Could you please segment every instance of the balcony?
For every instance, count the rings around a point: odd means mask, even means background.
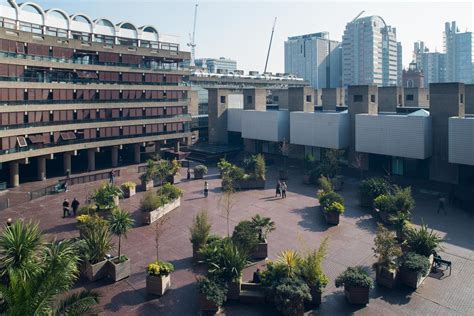
[[[469,165],[474,165],[474,117],[458,118],[460,117],[450,117],[449,120],[449,162],[453,163]]]
[[[290,115],[290,143],[292,144],[326,148],[339,149],[346,148],[349,144],[349,115],[346,110],[342,112],[292,112]]]
[[[432,155],[432,122],[428,112],[424,110],[420,110],[407,115],[378,115],[358,114],[355,119],[356,131],[356,151],[360,152],[407,158],[418,159],[426,159]]]
[[[284,140],[289,140],[289,111],[266,111],[244,110],[242,113],[242,120],[241,129],[243,138],[258,140],[277,142],[280,142]]]
[[[229,108],[227,111],[227,127],[228,131],[235,132],[242,132],[242,114],[245,110],[238,108]]]

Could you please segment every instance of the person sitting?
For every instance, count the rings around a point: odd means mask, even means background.
[[[256,268],[258,269],[254,272],[253,276],[252,283],[261,283],[261,274],[260,269]]]

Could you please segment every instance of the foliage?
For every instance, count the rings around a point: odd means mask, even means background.
[[[96,313],[94,307],[99,301],[99,296],[96,292],[88,291],[83,291],[65,297],[64,294],[71,289],[78,276],[79,251],[71,240],[55,241],[48,243],[42,243],[43,239],[37,225],[30,222],[16,221],[11,226],[4,229],[0,236],[0,249],[3,278],[1,292],[3,306],[2,315],[82,315]]]
[[[207,166],[203,165],[197,165],[194,169],[195,172],[199,173],[206,174],[208,173],[208,169]]]
[[[262,217],[258,214],[251,218],[253,227],[258,233],[259,241],[263,243],[266,239],[268,234],[269,233],[275,230],[275,223],[268,217]]]
[[[78,216],[77,215],[76,219],[79,224],[83,224],[89,222],[93,219],[93,216],[87,214],[83,214]]]
[[[92,215],[88,215],[84,214],[85,215],[79,215],[79,216],[75,218],[79,221],[77,225],[79,230],[84,231],[88,229],[94,229],[97,227],[108,227],[109,223],[109,222],[96,214]]]
[[[378,208],[381,212],[385,212],[389,214],[389,221],[400,212],[408,213],[414,208],[415,202],[411,194],[411,188],[409,187],[403,189],[395,187],[393,194],[383,194],[375,198],[373,203],[374,207]]]
[[[409,252],[405,257],[403,263],[402,262],[402,267],[407,269],[418,273],[422,273],[423,276],[425,276],[429,273],[430,267],[430,263],[429,259],[425,256],[413,252]]]
[[[221,281],[205,277],[198,279],[198,286],[199,292],[205,296],[207,300],[214,302],[217,306],[221,307],[227,299],[227,290],[228,292],[227,284]]]
[[[93,226],[88,226],[84,228],[83,238],[85,242],[85,255],[88,261],[92,264],[94,264],[104,260],[107,253],[112,249],[113,245],[112,245],[108,226],[98,225]]]
[[[211,224],[206,210],[201,210],[196,216],[193,221],[193,225],[190,228],[190,233],[191,235],[190,240],[193,245],[200,247],[206,244],[209,238],[210,233],[211,229]]]
[[[386,179],[378,177],[374,177],[363,180],[359,186],[359,194],[361,201],[366,201],[371,207],[375,198],[381,195],[385,194],[390,194],[393,190],[392,186]]]
[[[267,261],[266,265],[266,269],[261,273],[261,280],[262,285],[266,287],[271,289],[272,288],[278,284],[280,280],[287,277],[288,275],[288,270],[286,266],[285,265],[278,262],[271,261]]]
[[[323,208],[323,211],[326,213],[336,213],[343,214],[345,210],[344,205],[343,205],[338,202],[333,202],[328,206]]]
[[[126,190],[135,189],[136,187],[136,183],[131,181],[128,181],[124,183],[121,186],[122,190]]]
[[[304,161],[304,168],[305,174],[310,174],[313,169],[317,167],[317,161],[315,156],[311,154],[309,154],[305,156]]]
[[[375,248],[373,248],[375,256],[378,260],[375,266],[384,267],[390,270],[397,267],[397,260],[402,254],[401,248],[396,242],[393,234],[387,228],[380,224],[377,226],[376,236],[374,240]]]
[[[226,173],[231,169],[233,165],[224,158],[221,158],[219,162],[218,161],[217,166],[221,175],[221,176]]]
[[[322,264],[326,256],[327,252],[328,237],[322,238],[322,240],[318,249],[311,251],[301,258],[300,262],[299,273],[304,281],[310,286],[314,286],[318,287],[321,292],[324,289],[328,283],[329,279],[322,269]]]
[[[297,251],[291,249],[287,249],[282,251],[277,259],[277,263],[281,264],[282,265],[286,268],[287,275],[286,276],[290,278],[294,277],[300,264],[301,258],[297,252]]]
[[[92,215],[96,214],[97,210],[97,206],[94,204],[87,204],[85,205],[80,207],[77,213],[77,214],[82,215],[86,214],[87,215]]]
[[[239,181],[245,179],[246,177],[245,171],[241,168],[238,167],[234,165],[232,165],[226,172],[222,174],[222,183],[223,189],[225,192],[234,191]]]
[[[146,161],[146,166],[145,173],[140,176],[140,180],[143,182],[145,182],[152,181],[156,175],[157,172],[156,161],[150,159]]]
[[[179,198],[183,196],[184,192],[183,190],[173,184],[167,183],[157,189],[157,194],[167,198],[170,202]]]
[[[323,174],[325,176],[329,178],[333,178],[334,177],[339,173],[340,169],[339,161],[342,156],[344,152],[345,151],[333,149],[329,149],[325,151],[322,161],[319,167],[322,175]]]
[[[265,180],[266,166],[265,160],[263,155],[262,154],[258,154],[255,158],[255,163],[254,174],[256,179],[258,179]]]
[[[297,315],[304,308],[304,304],[305,300],[311,300],[310,290],[307,284],[306,284],[297,278],[283,278],[280,282],[274,289],[274,299],[276,308],[284,315]]]
[[[327,177],[323,176],[321,176],[318,180],[319,188],[320,186],[320,191],[319,195],[320,197],[323,195],[333,192],[333,187],[331,182]]]
[[[216,236],[210,236],[206,244],[202,245],[200,249],[199,248],[199,253],[203,258],[203,262],[207,263],[209,265],[213,262],[217,262],[220,255],[220,252],[223,247],[223,244],[227,238],[220,238]]]
[[[130,213],[122,209],[118,209],[113,211],[111,217],[109,221],[109,228],[111,233],[117,236],[119,241],[118,248],[118,255],[120,261],[121,259],[121,237],[123,236],[127,239],[127,232],[134,226],[134,221]]]
[[[427,257],[434,253],[438,249],[439,245],[443,240],[440,236],[433,231],[433,229],[429,230],[427,225],[423,224],[419,229],[412,229],[408,230],[407,235],[407,239],[406,241],[408,246],[412,251],[416,253]]]
[[[221,246],[212,258],[212,260],[207,261],[209,266],[208,270],[210,275],[215,277],[225,282],[237,281],[241,278],[243,269],[248,262],[248,258],[245,252],[242,251],[238,246],[234,244],[232,240],[228,239],[224,239]]]
[[[122,197],[123,193],[119,187],[113,184],[109,183],[103,183],[98,189],[94,190],[92,194],[91,199],[96,205],[98,210],[110,210],[115,208],[115,197]]]
[[[338,204],[344,205],[344,200],[342,196],[335,192],[331,192],[320,196],[320,197],[319,201],[321,206],[324,208],[328,208],[332,204],[335,202],[340,203]]]
[[[349,267],[342,273],[336,278],[335,283],[336,287],[342,287],[340,286],[351,287],[361,287],[372,288],[374,283],[372,279],[364,268],[360,266],[354,267]]]
[[[183,195],[183,191],[179,188],[171,184],[166,183],[157,190],[157,193],[151,192],[147,192],[144,196],[140,203],[140,210],[144,212],[150,212],[155,210],[158,208],[170,203]]]
[[[176,159],[173,159],[170,163],[169,176],[174,176],[179,174],[179,170],[182,166],[180,161]]]
[[[239,222],[235,227],[232,235],[232,239],[235,244],[246,253],[249,254],[256,247],[259,242],[259,231],[255,227],[253,222],[248,220]]]
[[[394,226],[397,231],[398,234],[406,234],[410,228],[411,226],[411,212],[406,211],[408,212],[399,212],[396,214],[391,216],[389,219]]]
[[[172,272],[174,271],[174,267],[171,263],[158,260],[153,263],[149,264],[147,267],[147,271],[146,271],[149,275],[159,277],[163,276],[167,276]]]

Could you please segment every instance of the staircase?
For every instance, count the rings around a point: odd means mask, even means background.
[[[254,283],[250,283],[242,282],[241,285],[241,291],[239,296],[239,300],[241,303],[248,304],[265,304],[266,300],[265,299],[265,291],[262,285],[260,284]]]

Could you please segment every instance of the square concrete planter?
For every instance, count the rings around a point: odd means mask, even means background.
[[[265,242],[258,243],[255,249],[251,252],[250,257],[254,259],[264,259],[268,257],[268,244],[265,240]]]
[[[130,188],[128,188],[124,189],[124,194],[125,198],[130,198],[130,197],[135,195],[136,193],[136,187]]]
[[[200,171],[195,169],[193,171],[194,175],[194,179],[203,179],[204,177],[204,171]]]
[[[240,279],[239,281],[235,282],[236,281],[230,282],[228,284],[228,288],[227,299],[230,300],[239,300],[239,296],[241,291],[241,286],[242,280]]]
[[[344,289],[345,295],[349,303],[353,304],[364,305],[368,304],[369,300],[369,294],[370,288],[366,287],[351,287],[345,286]]]
[[[147,274],[146,281],[146,290],[148,294],[151,294],[160,296],[164,295],[166,291],[170,288],[171,288],[171,275],[163,276],[154,276]]]
[[[378,284],[391,289],[395,287],[397,282],[397,270],[393,270],[391,271],[384,267],[377,267],[376,270],[376,280],[377,284]]]
[[[112,279],[116,282],[126,278],[130,276],[131,274],[131,263],[130,259],[127,258],[126,260],[122,262],[118,262],[118,257],[116,257],[109,260],[109,274]]]
[[[171,211],[179,207],[180,205],[181,198],[178,198],[171,202],[150,212],[142,212],[143,219],[143,223],[148,224],[150,224],[154,222]]]
[[[334,225],[338,225],[340,220],[340,216],[339,212],[328,212],[324,211],[324,207],[321,207],[322,209],[323,214],[327,223],[327,224]]]
[[[198,302],[200,310],[204,312],[210,312],[217,313],[220,311],[220,307],[214,302],[207,299],[205,295],[201,294],[199,294],[198,298]]]
[[[311,302],[309,302],[313,305],[320,305],[322,300],[322,292],[321,292],[319,287],[317,286],[309,286],[310,290],[311,298]]]
[[[149,191],[153,189],[154,185],[154,184],[153,180],[148,180],[150,181],[142,181],[141,183],[142,191]]]
[[[421,272],[412,271],[403,267],[400,268],[399,275],[400,281],[404,284],[414,289],[417,289],[424,281],[429,275],[434,260],[434,256],[432,255],[431,254],[429,258],[430,266],[427,272],[425,277]]]
[[[193,262],[197,263],[203,260],[203,256],[199,253],[200,247],[198,245],[194,245],[194,243],[192,247],[193,251]]]
[[[97,263],[93,264],[87,261],[84,262],[82,266],[82,275],[91,281],[95,281],[99,280],[103,278],[107,275],[107,260],[104,260]]]

